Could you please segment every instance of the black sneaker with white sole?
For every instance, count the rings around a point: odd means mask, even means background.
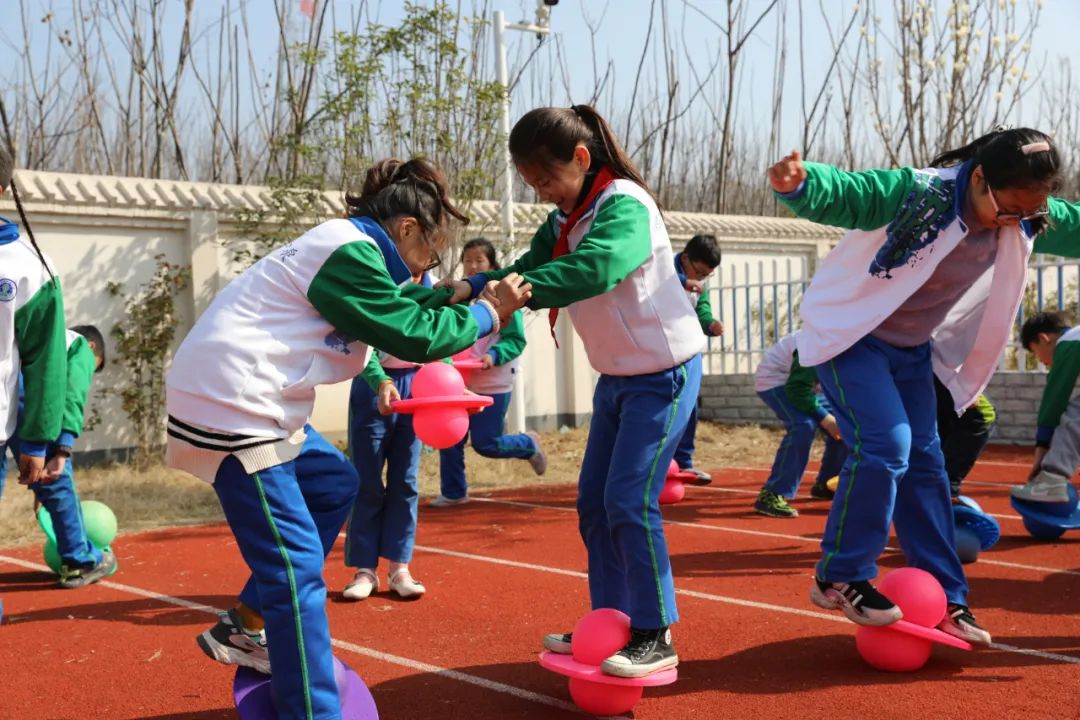
[[[571,640],[572,642],[572,633],[554,633],[546,635],[543,639],[543,647],[549,651],[554,653],[567,655],[572,653]]]
[[[609,675],[632,678],[640,677],[678,666],[678,657],[673,647],[670,629],[665,627],[657,630],[645,630],[631,628],[631,636],[627,645],[616,654],[604,660],[601,666],[602,672]]]
[[[810,593],[811,601],[819,607],[826,609],[841,609],[849,619],[859,625],[876,626],[889,625],[903,618],[903,614],[899,607],[882,594],[868,581],[842,582],[828,582],[815,577]]]
[[[938,629],[950,635],[970,643],[989,647],[992,641],[991,634],[979,626],[970,610],[967,606],[956,604],[949,604],[944,619],[937,625]]]
[[[242,621],[234,609],[230,609],[226,612],[219,614],[219,621],[196,638],[197,643],[207,656],[222,664],[247,667],[265,674],[271,674],[270,661],[264,632],[251,632],[243,628]]]
[[[66,565],[61,567],[59,583],[60,587],[68,589],[76,589],[88,586],[110,575],[116,567],[116,559],[114,553],[107,549],[102,551],[102,560],[96,565],[90,568],[81,568],[69,569]]]

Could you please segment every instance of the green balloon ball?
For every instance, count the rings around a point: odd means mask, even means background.
[[[110,508],[100,501],[92,500],[86,500],[81,502],[82,515],[88,538],[96,548],[104,548],[110,546],[117,534],[117,521],[115,515]]]
[[[51,538],[46,540],[43,549],[43,555],[45,563],[52,569],[55,574],[60,574],[62,563],[57,547],[54,541]]]

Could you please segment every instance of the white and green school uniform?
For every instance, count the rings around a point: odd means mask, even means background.
[[[578,508],[582,535],[588,552],[590,593],[593,608],[611,607],[629,614],[633,628],[659,629],[677,621],[672,574],[657,501],[664,478],[697,397],[700,384],[700,353],[706,342],[674,266],[670,240],[658,208],[647,192],[629,180],[617,179],[603,189],[568,233],[569,253],[553,259],[553,252],[567,215],[554,210],[532,238],[529,250],[510,267],[469,279],[477,293],[487,278],[497,279],[513,271],[533,285],[532,308],[567,308],[593,368],[601,373],[595,392],[589,437],[579,480]],[[578,205],[590,194],[587,186]]]
[[[1036,444],[1049,449],[1042,463],[1042,469],[1065,479],[1070,480],[1080,466],[1080,396],[1076,395],[1077,381],[1080,377],[1080,326],[1065,331],[1058,339],[1054,348],[1052,364],[1048,374],[1037,417]]]
[[[797,191],[781,198],[799,217],[852,229],[820,266],[801,304],[802,330],[796,335],[800,363],[817,368],[818,376],[851,453],[842,473],[822,543],[823,556],[816,569],[821,580],[844,582],[867,580],[876,575],[876,561],[887,541],[890,523],[894,523],[909,564],[930,571],[943,585],[950,603],[966,604],[967,583],[955,549],[948,483],[935,424],[934,374],[949,389],[958,412],[975,400],[988,382],[1005,347],[1023,293],[1032,240],[1027,226],[970,231],[962,218],[972,166],[970,162],[958,167],[845,172],[826,165],[806,163],[807,179]],[[1063,237],[1080,229],[1080,210],[1059,200],[1050,199],[1051,227],[1043,241],[1058,248]]]
[[[712,336],[710,329],[711,324],[716,321],[712,311],[708,281],[704,281],[701,293],[686,288],[687,297],[694,309],[702,332],[708,337]],[[684,470],[694,468],[693,456],[695,451],[695,440],[697,420],[697,404],[696,402],[676,451],[674,458],[679,468]],[[682,266],[682,257],[684,253],[680,252],[675,257],[674,262],[677,273],[685,284],[685,277]]]
[[[392,382],[402,399],[410,398],[413,381],[420,365],[376,350],[362,373],[350,385],[348,424],[349,454],[359,477],[359,489],[346,525],[344,547],[345,565],[356,568],[376,569],[381,557],[393,562],[408,563],[412,558],[417,522],[418,500],[418,479],[421,444],[414,431],[412,414],[394,412],[383,416],[378,407],[378,388],[386,381]],[[425,272],[418,281],[420,286],[432,288],[432,278]],[[439,295],[432,294],[437,308]]]
[[[432,291],[407,282],[412,276],[383,227],[369,217],[325,222],[265,257],[231,282],[204,312],[178,350],[167,379],[168,463],[213,483],[239,547],[253,574],[239,598],[263,615],[280,718],[341,718],[325,610],[326,594],[321,568],[355,498],[359,480],[350,462],[308,425],[317,386],[352,379],[364,369],[374,346],[410,361],[422,362],[457,353],[491,330],[495,319],[487,306],[421,307],[417,299],[436,305],[450,298],[451,290]]]
[[[43,458],[48,444],[56,441],[60,434],[64,408],[67,369],[64,309],[60,280],[51,267],[47,268],[32,247],[20,238],[18,225],[0,217],[0,358],[0,452],[15,432],[19,409],[19,379],[21,371],[26,398],[20,430],[20,453]]]
[[[803,479],[814,439],[819,433],[821,421],[830,413],[825,401],[816,391],[818,380],[814,368],[803,367],[798,360],[795,332],[783,337],[765,353],[755,372],[755,389],[761,399],[776,415],[785,428],[785,434],[776,452],[769,476],[761,488],[789,500],[795,497]],[[822,432],[825,442],[825,452],[814,484],[821,486],[839,473],[847,454],[842,442]],[[759,498],[758,503],[767,502]]]
[[[479,359],[489,355],[493,364],[490,368],[470,370],[467,374],[466,387],[475,393],[492,397],[493,404],[469,416],[469,434],[455,445],[440,451],[440,495],[450,499],[460,499],[467,494],[464,450],[467,439],[474,450],[483,457],[528,459],[537,452],[537,446],[532,437],[524,433],[505,434],[505,418],[508,410],[519,358],[526,346],[525,330],[521,312],[517,310],[499,333],[494,333],[480,340],[469,349],[468,358]]]
[[[75,441],[83,430],[85,405],[89,394],[92,377],[96,369],[97,359],[87,340],[82,335],[67,329],[65,337],[67,345],[66,358],[67,374],[60,433],[55,441],[47,445],[47,456],[63,453],[68,456],[64,469],[58,478],[48,483],[34,483],[28,487],[50,515],[55,536],[56,549],[61,561],[61,576],[65,577],[76,571],[95,567],[102,559],[101,548],[95,548],[87,536],[78,494],[75,487],[71,451]],[[8,447],[17,458],[22,448],[20,423],[14,435],[8,438]],[[5,477],[5,458],[0,445],[0,482]],[[28,398],[20,398],[20,403],[29,403]]]

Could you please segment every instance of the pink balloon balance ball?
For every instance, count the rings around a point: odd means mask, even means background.
[[[630,641],[630,618],[619,610],[603,608],[592,611],[580,619],[574,628],[571,643],[572,654],[575,661],[586,665],[597,666],[620,650]]]
[[[612,685],[570,677],[569,682],[569,692],[574,703],[585,712],[598,716],[614,716],[623,714],[631,710],[640,700],[644,691],[644,686]]]
[[[683,481],[678,475],[679,469],[676,461],[672,460],[669,465],[664,485],[657,501],[661,504],[672,504],[677,503],[683,500],[685,496],[685,487]]]
[[[941,621],[945,614],[947,605],[946,597],[941,585],[930,573],[917,568],[905,567],[893,571],[886,575],[878,586],[879,591],[901,608],[904,620],[925,627],[933,628]]]
[[[459,396],[465,394],[465,384],[460,374],[452,365],[441,362],[433,362],[422,366],[418,371],[413,381],[411,394],[413,398],[420,399],[431,397]]]
[[[682,501],[685,497],[685,486],[682,481],[675,479],[670,479],[666,481],[657,501],[661,504],[673,504]]]
[[[469,424],[468,411],[462,407],[442,406],[426,407],[419,407],[414,411],[413,426],[417,436],[428,446],[438,449],[444,449],[454,446],[464,437],[468,430]],[[432,398],[465,396],[465,385],[461,374],[451,365],[440,362],[433,362],[425,365],[418,370],[412,385],[412,397],[417,400]]]
[[[467,409],[454,407],[433,407],[414,411],[413,426],[416,435],[427,445],[436,449],[445,449],[456,445],[465,435],[469,427],[469,419]]]
[[[866,663],[877,669],[889,672],[911,672],[922,668],[928,661],[931,655],[933,642],[884,627],[858,626],[855,636],[857,651]]]

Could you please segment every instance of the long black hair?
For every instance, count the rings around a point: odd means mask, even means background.
[[[601,165],[608,164],[616,177],[630,180],[642,187],[655,199],[655,195],[642,175],[616,138],[610,126],[594,107],[587,105],[575,105],[569,108],[543,107],[529,111],[514,125],[509,138],[509,148],[513,162],[518,165],[536,163],[548,168],[553,162],[570,163],[578,143],[583,144],[589,151],[592,161],[589,171],[597,171]]]
[[[0,192],[10,189],[23,227],[26,231],[29,241],[39,258],[46,271],[51,279],[55,277],[44,255],[37,244],[28,218],[23,207],[14,178],[14,162],[11,154],[0,145]]]
[[[971,160],[981,167],[988,184],[996,189],[1027,189],[1054,192],[1061,186],[1061,160],[1052,138],[1043,132],[1029,128],[997,128],[964,146],[943,152],[932,160],[931,167],[947,167]]]

